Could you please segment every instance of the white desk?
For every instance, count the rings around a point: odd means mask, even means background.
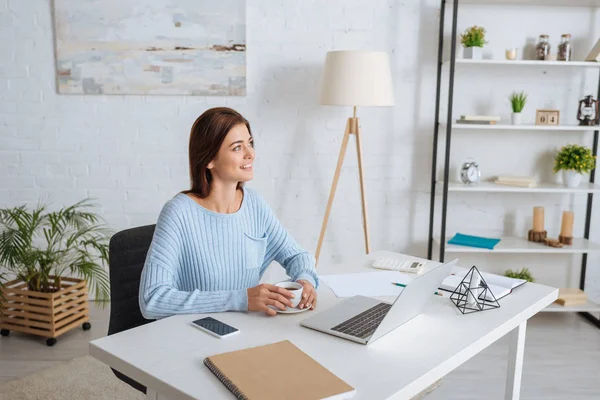
[[[444,297],[434,296],[429,307],[419,316],[368,346],[359,344],[299,326],[299,322],[313,312],[319,312],[341,301],[323,284],[320,289],[317,310],[294,314],[279,314],[272,318],[260,313],[220,313],[213,316],[240,329],[240,334],[226,339],[214,338],[189,325],[189,322],[205,315],[178,315],[91,342],[89,354],[148,387],[148,399],[230,399],[234,397],[224,386],[202,363],[206,356],[288,339],[324,366],[357,389],[356,399],[408,399],[450,372],[506,334],[511,334],[510,354],[506,385],[506,399],[519,399],[521,373],[527,320],[557,298],[558,290],[550,287],[528,283],[499,301],[501,308],[466,315],[462,315],[450,300],[446,291]],[[319,273],[374,271],[370,266],[373,260],[382,256],[391,257],[398,255],[388,252],[375,252],[368,256],[337,266],[319,266]]]

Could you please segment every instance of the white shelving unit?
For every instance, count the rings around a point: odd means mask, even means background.
[[[518,237],[501,237],[499,243],[495,246],[493,250],[487,249],[447,244],[445,249],[446,253],[494,253],[527,254],[572,254],[600,252],[600,244],[592,242],[586,239],[580,238],[574,238],[572,245],[559,248],[550,247],[543,244],[531,242],[526,239]],[[437,236],[434,240],[439,246],[440,240]]]
[[[508,65],[517,67],[522,66],[548,67],[571,68],[600,68],[600,63],[591,61],[571,61],[567,62],[561,61],[548,61],[526,60],[520,60],[484,59],[480,60],[464,59],[456,59],[456,64],[471,65],[484,65],[488,66],[493,65],[497,65],[501,66]],[[449,61],[445,61],[445,63],[449,63]]]
[[[600,193],[600,185],[593,183],[583,182],[576,188],[569,188],[561,184],[547,183],[538,183],[538,187],[530,188],[502,185],[484,181],[474,185],[467,185],[460,182],[449,182],[448,189],[449,192],[484,192],[507,193],[546,193],[569,194]],[[440,191],[443,182],[438,182],[437,190]]]
[[[576,189],[557,184],[545,182],[538,183],[534,188],[500,185],[490,182],[481,182],[476,185],[467,185],[449,180],[450,143],[453,131],[458,134],[473,131],[483,134],[491,135],[499,131],[525,131],[548,132],[593,132],[594,138],[593,152],[596,156],[598,149],[599,126],[560,125],[556,126],[514,125],[501,124],[491,125],[463,124],[456,123],[456,117],[453,113],[454,74],[456,69],[494,68],[494,74],[500,74],[504,67],[507,74],[515,74],[515,68],[552,69],[569,71],[595,69],[600,73],[600,63],[584,61],[549,61],[492,59],[474,60],[457,58],[457,22],[460,6],[468,4],[472,7],[478,6],[497,5],[589,7],[592,13],[599,11],[594,7],[600,7],[600,0],[456,0],[445,1],[441,0],[441,16],[445,14],[445,7],[450,7],[452,12],[452,24],[450,60],[443,60],[444,36],[440,34],[438,52],[438,84],[436,96],[436,110],[440,111],[442,73],[443,69],[448,69],[448,100],[447,115],[444,122],[436,115],[433,152],[428,257],[432,258],[434,244],[440,249],[440,260],[444,260],[445,254],[466,253],[491,255],[496,254],[513,254],[525,256],[539,254],[554,255],[582,255],[582,275],[580,287],[584,288],[587,255],[600,253],[600,244],[588,240],[591,222],[592,195],[600,192],[600,185],[594,183],[595,171],[590,174],[590,182],[583,183]],[[575,238],[572,245],[556,248],[528,241],[526,237],[503,237],[493,250],[447,244],[452,235],[446,236],[446,224],[448,195],[455,192],[468,193],[513,193],[517,194],[536,193],[559,195],[587,195],[586,227],[583,237]],[[600,328],[600,319],[589,313],[600,313],[600,305],[588,300],[586,304],[566,307],[554,303],[544,311],[553,312],[578,312]],[[443,181],[437,181],[437,151],[440,132],[445,132],[446,140]],[[434,236],[433,231],[434,224],[435,196],[441,193],[442,197],[441,230],[439,235]],[[440,19],[440,32],[444,32],[444,18]],[[530,7],[523,12],[533,12],[534,8]],[[598,97],[600,97],[600,77],[598,87]]]
[[[572,125],[545,126],[525,124],[521,125],[512,125],[502,124],[490,125],[468,124],[454,123],[452,125],[452,129],[468,130],[489,131],[507,130],[524,131],[530,130],[539,131],[567,131],[586,132],[593,131],[596,127]],[[445,125],[441,126],[445,128]]]
[[[567,7],[600,7],[600,0],[459,0],[459,4],[495,5],[518,5],[522,6],[533,5]],[[452,0],[448,3],[452,6]]]
[[[567,311],[572,312],[600,312],[600,305],[590,301],[588,301],[584,304],[577,305],[565,307],[561,305],[553,303],[547,307],[542,311],[546,312],[563,312]]]

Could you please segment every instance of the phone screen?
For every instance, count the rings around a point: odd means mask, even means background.
[[[201,319],[193,321],[193,323],[206,329],[220,336],[226,335],[235,332],[239,330],[226,324],[211,317],[206,317]]]

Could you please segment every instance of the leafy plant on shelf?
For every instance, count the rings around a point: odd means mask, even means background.
[[[510,269],[506,271],[504,275],[507,277],[518,279],[522,279],[527,281],[529,282],[533,282],[535,281],[531,274],[531,272],[527,269],[529,268],[524,268],[519,271],[514,271]]]
[[[465,47],[483,47],[487,42],[485,38],[486,31],[485,28],[475,25],[466,29],[461,35],[461,44]]]
[[[110,291],[109,278],[103,266],[108,262],[108,244],[109,236],[104,224],[99,224],[100,217],[85,209],[92,206],[87,199],[54,212],[46,212],[46,206],[40,204],[30,212],[25,205],[10,208],[0,209],[0,268],[4,269],[4,274],[0,273],[0,290],[8,277],[6,271],[27,284],[28,290],[47,293],[55,292],[61,288],[61,277],[72,274],[86,280],[95,290],[96,300],[103,301],[108,300]]]
[[[513,92],[509,98],[510,102],[511,102],[512,110],[515,113],[521,113],[524,108],[526,104],[527,98],[527,96],[523,91],[519,93]]]
[[[589,147],[573,144],[568,144],[570,145],[563,146],[556,155],[553,170],[555,174],[561,170],[573,170],[581,174],[588,173],[595,168],[596,156],[595,157]]]

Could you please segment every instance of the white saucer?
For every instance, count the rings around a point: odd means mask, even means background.
[[[281,309],[271,306],[267,306],[270,308],[278,312],[278,313],[289,314],[293,314],[303,312],[309,310],[311,309],[307,307],[303,309],[300,309],[296,308],[284,311],[280,310]]]

